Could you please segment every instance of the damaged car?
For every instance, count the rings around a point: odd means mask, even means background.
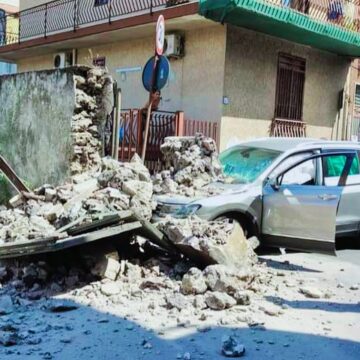
[[[248,237],[257,236],[263,245],[305,251],[328,253],[335,253],[335,239],[345,237],[359,237],[360,231],[360,168],[359,163],[360,143],[326,141],[320,140],[293,138],[266,138],[241,143],[220,154],[220,160],[226,177],[224,182],[220,182],[210,185],[221,188],[220,194],[202,198],[171,197],[161,196],[157,199],[158,203],[155,220],[159,220],[168,215],[183,218],[195,215],[206,220],[226,218],[239,222]]]

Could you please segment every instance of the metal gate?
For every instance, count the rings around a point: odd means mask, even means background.
[[[148,141],[145,162],[150,171],[155,171],[161,169],[161,154],[160,147],[166,137],[182,135],[181,125],[183,122],[183,112],[176,112],[154,111],[151,115]],[[145,126],[146,110],[132,109],[125,109],[121,111],[121,119],[119,139],[119,161],[129,161],[135,153],[141,155]]]

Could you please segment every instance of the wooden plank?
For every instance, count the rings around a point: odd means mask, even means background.
[[[140,234],[156,245],[170,252],[171,253],[178,253],[177,249],[174,244],[167,239],[167,237],[152,224],[148,221],[142,218],[136,214],[134,214],[132,218],[132,219],[136,220],[141,223],[142,227],[141,226]]]
[[[32,242],[30,241],[21,243],[11,244],[4,246],[0,246],[0,259],[11,258],[58,251],[99,240],[101,240],[124,233],[140,229],[142,226],[139,221],[132,221],[134,222],[127,223],[117,226],[109,227],[96,231],[62,239],[58,239],[50,238]]]
[[[25,184],[17,175],[15,172],[2,156],[0,154],[0,170],[1,170],[12,185],[19,193],[24,192],[30,193],[31,192]]]

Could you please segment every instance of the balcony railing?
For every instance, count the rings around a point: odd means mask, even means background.
[[[333,24],[352,31],[359,32],[360,30],[360,4],[359,0],[263,0],[263,2],[269,4],[292,10],[307,15],[311,18],[320,22]]]
[[[186,3],[195,2],[191,0],[56,0],[42,5],[27,9],[17,13],[0,18],[0,47],[38,38],[45,37],[62,32],[71,31],[75,31],[81,28],[93,25],[114,22],[112,21],[137,15],[148,14],[163,8],[180,5]]]
[[[306,123],[302,121],[295,120],[279,119],[273,119],[270,125],[269,134],[272,137],[306,137]]]

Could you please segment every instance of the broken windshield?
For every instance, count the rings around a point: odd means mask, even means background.
[[[220,156],[220,161],[223,167],[223,170],[226,177],[230,178],[230,182],[234,183],[245,184],[250,183],[256,180],[273,162],[281,153],[281,152],[273,150],[249,147],[237,147],[226,150]]]

